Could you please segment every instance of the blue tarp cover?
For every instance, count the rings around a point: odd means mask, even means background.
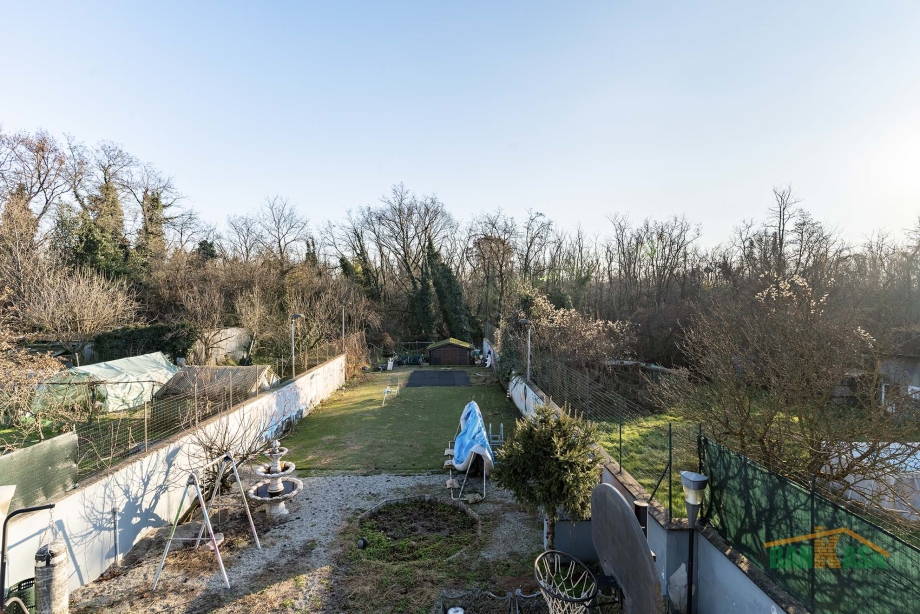
[[[460,432],[457,436],[454,445],[454,456],[451,462],[454,468],[463,471],[467,469],[475,454],[483,457],[486,475],[490,475],[494,464],[494,460],[483,418],[477,404],[472,400],[464,409],[460,421]]]

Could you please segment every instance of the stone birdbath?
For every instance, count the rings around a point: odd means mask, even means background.
[[[279,460],[289,452],[287,448],[280,446],[279,440],[273,440],[271,447],[264,454],[271,462],[267,464],[257,464],[253,471],[263,479],[251,487],[246,494],[250,501],[257,505],[266,505],[268,516],[281,516],[289,513],[284,503],[298,494],[304,488],[301,480],[289,476],[295,469],[295,463]]]

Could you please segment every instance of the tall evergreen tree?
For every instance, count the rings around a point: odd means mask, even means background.
[[[454,272],[441,258],[440,254],[429,237],[426,250],[426,260],[431,271],[431,275],[440,308],[441,316],[449,336],[466,341],[470,340],[469,310],[465,302],[461,285]]]
[[[425,340],[431,340],[434,334],[435,323],[434,298],[429,270],[427,266],[423,266],[417,287],[414,292],[413,301],[413,307],[416,323],[416,329],[419,336]]]
[[[164,231],[165,217],[165,208],[159,193],[148,192],[143,195],[141,204],[142,224],[137,240],[136,249],[141,260],[146,264],[163,259],[166,252]]]
[[[132,252],[124,231],[124,211],[116,184],[107,180],[100,184],[97,193],[88,197],[88,206],[80,213],[73,257],[74,264],[91,268],[109,276],[123,276],[131,274],[135,264]]]

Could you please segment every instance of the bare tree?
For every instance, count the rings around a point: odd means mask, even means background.
[[[279,332],[284,330],[285,323],[277,312],[269,302],[263,291],[258,287],[253,287],[240,295],[235,302],[235,309],[240,325],[246,329],[250,336],[250,356],[258,350],[259,345],[276,339]]]
[[[193,211],[184,211],[172,216],[165,225],[164,233],[167,252],[181,251],[186,252],[193,250],[203,241],[213,240],[216,236],[216,230],[214,226],[204,221]]]
[[[181,223],[182,214],[174,210],[183,197],[174,186],[172,178],[164,175],[150,164],[135,166],[128,175],[124,185],[125,189],[131,196],[140,213],[140,230],[137,238],[136,247],[144,252],[148,258],[160,259],[166,256],[166,227],[176,222]]]
[[[807,484],[815,476],[831,491],[853,490],[865,498],[879,503],[879,485],[886,485],[919,451],[910,421],[905,419],[906,399],[882,401],[879,362],[885,351],[884,345],[860,328],[855,321],[856,311],[844,306],[829,304],[827,295],[816,296],[803,277],[768,278],[756,294],[747,290],[730,291],[701,307],[687,332],[684,347],[694,372],[663,379],[655,393],[662,406],[701,424],[711,436],[777,472]]]
[[[774,271],[779,275],[785,275],[787,264],[787,234],[801,211],[796,207],[801,201],[794,195],[791,185],[783,187],[774,187],[773,192],[775,203],[774,207],[770,210],[770,220],[767,227],[772,230],[772,250]]]
[[[544,254],[549,235],[552,229],[552,222],[543,214],[529,209],[527,219],[524,224],[520,239],[517,258],[522,280],[530,285],[534,285],[537,279],[542,275]]]
[[[259,248],[263,241],[259,233],[259,224],[252,216],[232,216],[227,217],[226,229],[222,236],[222,244],[227,257],[246,263],[253,262],[257,257]]]
[[[193,327],[197,336],[197,342],[193,351],[192,362],[196,364],[210,364],[214,350],[225,340],[224,324],[226,311],[226,303],[223,291],[214,276],[201,276],[183,290],[180,297],[184,310],[184,317]]]
[[[57,407],[51,406],[40,408],[33,403],[37,384],[62,369],[61,363],[46,354],[37,354],[27,351],[18,344],[13,332],[16,321],[4,306],[9,298],[8,293],[0,287],[0,376],[3,382],[3,392],[0,396],[0,420],[14,427],[11,433],[0,438],[0,453],[19,447],[29,437],[44,438],[43,427],[49,420],[57,427],[64,423],[72,423],[74,417],[71,412],[60,413]]]
[[[45,131],[39,130],[32,134],[21,132],[9,135],[0,133],[0,202],[8,201],[15,197],[21,199],[34,211],[36,225],[40,225],[45,216],[68,188],[66,168],[66,155],[57,140]]]
[[[40,276],[33,280],[23,296],[17,302],[19,314],[25,324],[56,340],[71,353],[78,365],[84,348],[95,336],[133,322],[137,307],[134,298],[124,282],[119,280],[110,280],[90,270],[80,269],[72,272],[48,262]]]
[[[471,233],[474,237],[472,244],[475,264],[484,273],[485,304],[484,309],[489,312],[493,307],[502,312],[510,279],[514,272],[515,246],[517,231],[515,220],[500,212],[483,214],[473,221]],[[497,299],[490,306],[489,291],[494,284]]]
[[[287,270],[301,258],[305,255],[311,241],[311,237],[307,218],[300,216],[294,207],[287,199],[277,196],[265,200],[258,217],[259,232],[259,241],[265,251],[280,264],[283,270]]]

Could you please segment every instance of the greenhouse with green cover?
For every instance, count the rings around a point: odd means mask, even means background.
[[[34,402],[36,407],[91,404],[103,412],[125,411],[150,401],[155,393],[178,372],[179,368],[171,363],[162,352],[76,367],[58,373],[40,384],[37,389]]]

